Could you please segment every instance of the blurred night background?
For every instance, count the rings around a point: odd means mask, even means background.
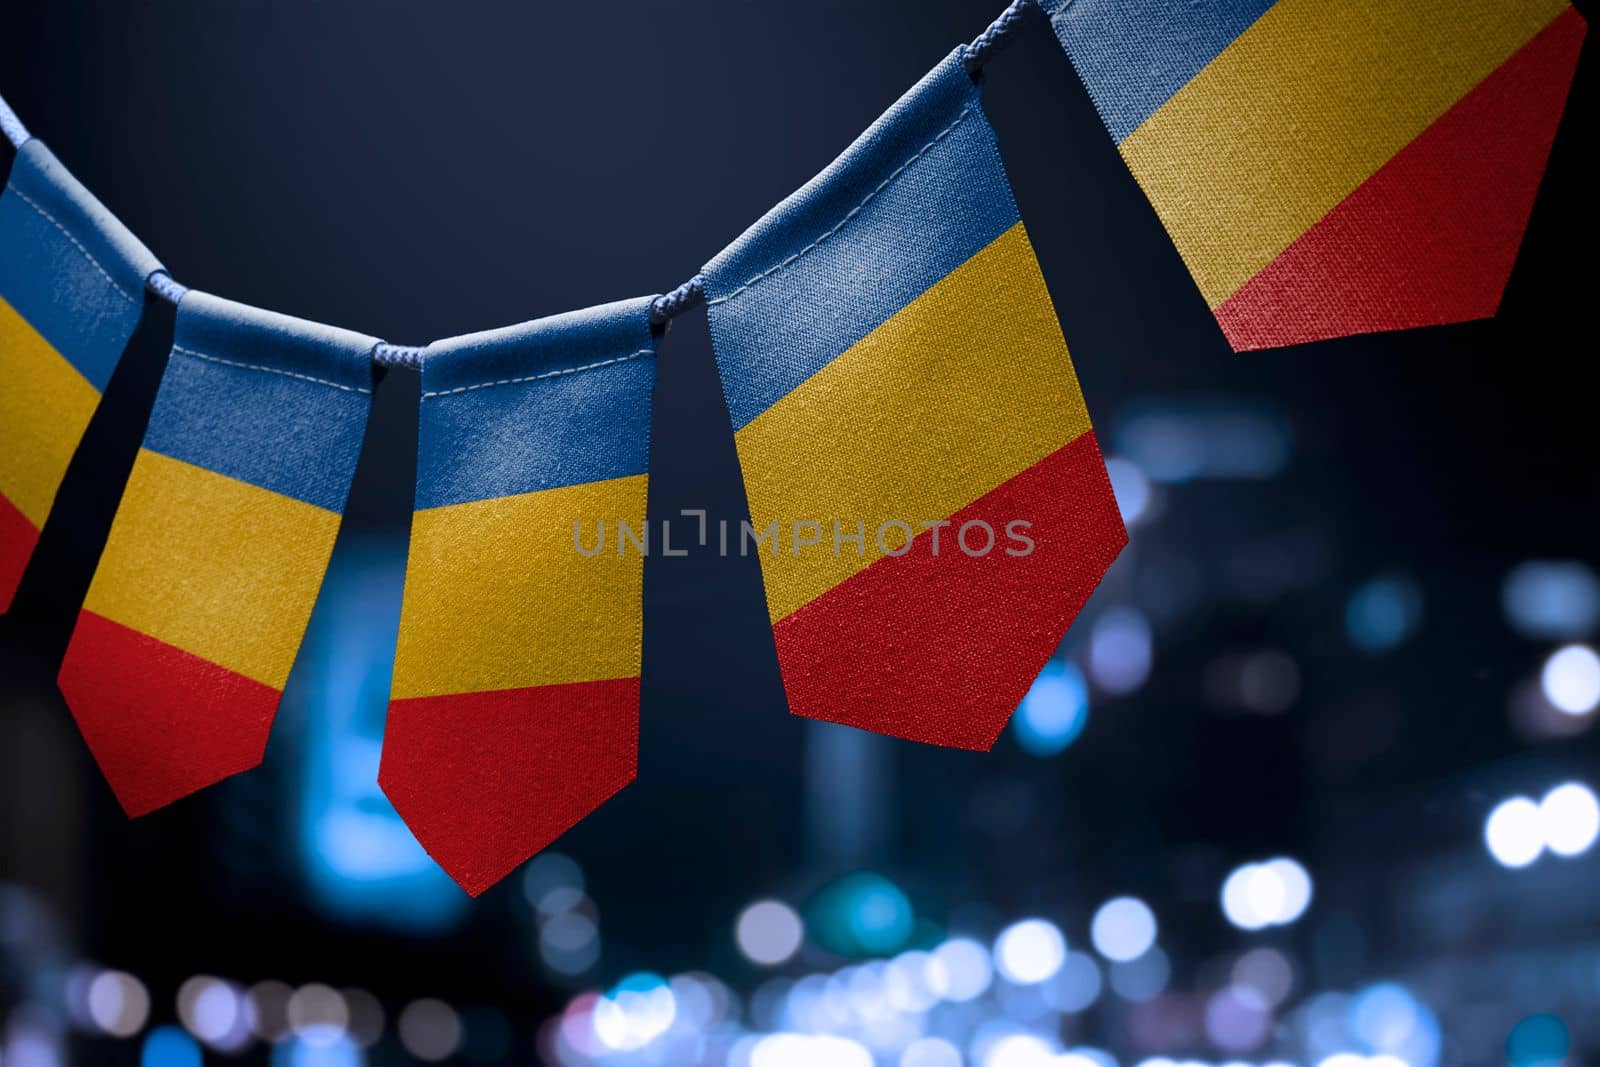
[[[753,560],[652,557],[648,566],[640,780],[503,884],[471,902],[422,853],[374,784],[411,507],[416,379],[397,371],[382,382],[351,510],[262,767],[133,823],[122,817],[54,689],[54,672],[170,339],[171,310],[150,309],[78,459],[0,645],[0,1066],[345,1067],[410,1063],[750,1067],[1261,1067],[1576,1067],[1600,1063],[1600,658],[1600,484],[1594,461],[1594,188],[1585,153],[1597,94],[1588,49],[1503,310],[1497,320],[1233,357],[1097,118],[1038,12],[986,71],[985,98],[1107,454],[1132,541],[990,755],[925,748],[787,716]],[[411,344],[672,287],[829,160],[918,77],[997,14],[1002,0],[703,0],[590,4],[10,0],[0,35],[0,90],[37,135],[190,286]],[[678,319],[661,347],[650,508],[658,518],[695,506],[737,520],[744,503],[701,312]]]

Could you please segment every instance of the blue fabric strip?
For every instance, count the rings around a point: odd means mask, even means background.
[[[959,48],[902,98],[824,171],[760,220],[704,268],[708,316],[725,398],[737,431],[1018,221],[1019,217],[976,87],[964,69]]]
[[[4,195],[0,195],[0,295],[98,390],[103,392],[143,309],[145,278],[161,268],[160,262],[65,169],[42,142],[34,138],[19,148]]]
[[[1114,141],[1120,143],[1271,7],[1274,0],[1040,0]]]
[[[378,339],[257,309],[191,290],[178,305],[173,352],[154,405],[144,443],[145,448],[335,512],[344,508],[369,413],[373,369],[369,356]]]
[[[647,468],[652,400],[656,371],[649,315],[653,298],[639,298],[429,344],[423,357],[416,508],[425,509],[644,473]]]

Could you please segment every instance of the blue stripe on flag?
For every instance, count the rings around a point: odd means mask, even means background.
[[[1043,0],[1044,8],[1114,140],[1119,144],[1207,65],[1274,4],[1270,0]]]
[[[0,208],[0,296],[102,393],[142,312],[145,280],[161,263],[64,168],[43,143],[34,138],[18,150]]]
[[[654,341],[649,326],[650,298],[638,298],[433,343],[423,357],[416,506],[419,510],[645,473],[648,462],[651,402],[655,379]]]
[[[179,304],[173,351],[152,411],[143,446],[171,457],[333,511],[343,510],[363,439],[370,402],[372,367],[368,356],[377,339],[242,305],[191,290]]]
[[[733,429],[740,429],[1017,222],[1019,218],[991,130],[980,109],[978,92],[956,51],[906,94],[826,169],[756,223],[705,267],[706,294],[721,335],[740,337],[740,344],[717,355]]]

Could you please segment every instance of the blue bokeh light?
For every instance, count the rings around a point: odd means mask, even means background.
[[[344,540],[336,548],[283,701],[302,725],[303,760],[295,786],[299,811],[298,850],[303,874],[319,907],[331,915],[410,930],[437,931],[452,926],[465,916],[468,900],[421,847],[377,785],[378,771],[405,567],[406,543],[401,537]]]
[[[1571,1038],[1567,1027],[1559,1017],[1549,1014],[1536,1014],[1522,1019],[1511,1031],[1507,1039],[1506,1054],[1511,1067],[1562,1067],[1571,1048]]]
[[[888,879],[870,872],[859,872],[840,879],[820,891],[808,907],[808,928],[826,949],[848,957],[887,956],[904,949],[911,939],[915,928],[915,916],[911,903],[902,890]]]
[[[1507,575],[1502,591],[1502,605],[1509,622],[1519,632],[1529,638],[1559,640],[1581,638],[1592,632],[1600,621],[1600,581],[1588,565],[1574,561],[1534,561],[1519,564]]]
[[[1082,673],[1072,664],[1053,659],[1039,675],[1026,695],[1012,721],[1012,732],[1019,746],[1030,755],[1041,758],[1053,757],[1066,749],[1082,732],[1087,722],[1089,710],[1088,688]]]
[[[1421,621],[1423,606],[1421,593],[1414,581],[1404,577],[1388,576],[1374,579],[1360,586],[1352,595],[1347,605],[1345,616],[1346,631],[1353,644],[1365,651],[1375,653],[1388,651],[1405,642],[1415,631]]]
[[[196,1041],[180,1028],[171,1025],[154,1028],[146,1037],[141,1048],[140,1067],[202,1067],[203,1060],[200,1048]]]

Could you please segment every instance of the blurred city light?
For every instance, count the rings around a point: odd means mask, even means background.
[[[1149,403],[1119,423],[1114,435],[1118,451],[1137,464],[1154,482],[1182,483],[1201,478],[1265,479],[1276,476],[1287,465],[1292,447],[1284,420],[1275,412],[1233,402],[1171,404]]]
[[[1091,939],[1097,951],[1108,960],[1122,962],[1133,960],[1144,954],[1155,942],[1157,934],[1157,922],[1151,909],[1141,900],[1131,897],[1120,897],[1107,902],[1094,915],[1091,926]]]
[[[111,1036],[126,1038],[140,1031],[148,1018],[150,1005],[149,996],[144,984],[132,975],[120,971],[108,970],[96,974],[88,986],[86,1003],[87,1013],[94,1025]]]
[[[1208,1001],[1205,1010],[1205,1030],[1212,1043],[1220,1048],[1235,1052],[1247,1052],[1259,1046],[1268,1035],[1272,1022],[1272,1013],[1263,996],[1253,988],[1244,986],[1228,986],[1215,992]]]
[[[1081,734],[1086,724],[1089,711],[1088,689],[1083,676],[1075,666],[1060,660],[1051,660],[1033,683],[1012,720],[1012,732],[1023,751],[1036,757],[1047,758],[1059,754]]]
[[[624,978],[595,1004],[593,1015],[594,1032],[604,1046],[617,1051],[630,1051],[644,1047],[668,1030],[676,1017],[677,1008],[676,999],[671,987],[662,977],[648,972],[637,972]]]
[[[964,938],[948,940],[932,952],[933,959],[942,971],[944,988],[943,995],[945,999],[959,1003],[974,1000],[989,989],[993,978],[993,968],[988,951],[976,941]]]
[[[1231,979],[1234,985],[1256,989],[1269,1007],[1275,1007],[1287,998],[1294,986],[1294,965],[1284,954],[1276,949],[1264,946],[1250,950],[1239,957],[1231,971]]]
[[[1515,869],[1528,866],[1538,858],[1544,847],[1542,820],[1538,806],[1526,797],[1514,797],[1502,802],[1494,808],[1485,823],[1484,835],[1487,846],[1494,859],[1502,866]]]
[[[1094,1004],[1102,992],[1103,981],[1099,965],[1092,956],[1082,952],[1069,951],[1060,970],[1045,988],[1045,997],[1050,1006],[1059,1011],[1071,1014],[1082,1012]]]
[[[1502,605],[1509,622],[1521,634],[1534,639],[1557,640],[1580,638],[1593,631],[1600,620],[1600,581],[1589,566],[1581,562],[1531,561],[1516,566],[1507,576],[1502,589]]]
[[[1149,676],[1152,663],[1152,635],[1150,626],[1144,615],[1132,607],[1114,607],[1105,611],[1095,622],[1090,633],[1088,656],[1089,673],[1096,685],[1106,692],[1119,695],[1133,692],[1143,686]]]
[[[1433,1012],[1404,986],[1393,982],[1380,982],[1361,990],[1348,1003],[1346,1024],[1348,1032],[1362,1043],[1367,1053],[1396,1058],[1408,1067],[1434,1067],[1440,1053],[1441,1037],[1438,1021]]]
[[[295,990],[287,1002],[286,1016],[290,1028],[301,1041],[314,1046],[330,1045],[346,1036],[349,1020],[348,1007],[342,995],[336,990],[322,983],[310,983]]]
[[[1109,982],[1114,992],[1123,999],[1135,1003],[1144,1003],[1154,999],[1166,991],[1171,977],[1171,967],[1169,959],[1159,947],[1154,947],[1136,959],[1112,964],[1109,969]]]
[[[315,1045],[297,1039],[275,1046],[271,1058],[272,1067],[363,1067],[364,1057],[359,1047],[348,1038],[341,1038],[329,1044]]]
[[[1415,582],[1409,578],[1388,576],[1374,579],[1360,586],[1348,600],[1345,618],[1346,631],[1351,641],[1364,651],[1376,653],[1390,650],[1402,644],[1416,629],[1422,617],[1422,595]]]
[[[529,906],[546,914],[556,914],[570,910],[581,898],[586,886],[582,869],[576,861],[560,852],[545,852],[530,860],[523,870],[521,884],[523,895]]]
[[[1544,846],[1558,855],[1568,857],[1580,855],[1589,849],[1600,835],[1600,804],[1594,792],[1584,785],[1576,782],[1570,782],[1556,787],[1546,794],[1538,805]]]
[[[869,1050],[857,1042],[843,1037],[794,1033],[777,1033],[761,1037],[750,1051],[749,1067],[810,1067],[821,1064],[837,1065],[837,1067],[873,1067],[873,1057]]]
[[[403,533],[343,538],[336,545],[283,698],[283,719],[301,724],[303,753],[298,775],[286,779],[295,792],[292,809],[298,811],[298,860],[318,906],[330,915],[410,930],[437,931],[452,927],[466,917],[468,900],[423,849],[377,784],[407,553],[407,540]]]
[[[1234,870],[1224,882],[1221,895],[1222,909],[1229,922],[1240,929],[1251,930],[1292,923],[1304,914],[1312,899],[1312,880],[1301,864],[1285,856],[1260,863],[1245,864]]]
[[[798,912],[787,904],[776,900],[763,900],[749,905],[738,917],[735,930],[736,942],[743,955],[752,962],[764,966],[777,966],[791,959],[799,949],[804,939],[804,927]]]
[[[1135,526],[1146,513],[1151,503],[1152,490],[1149,478],[1136,462],[1115,455],[1106,457],[1105,466],[1124,524],[1129,527]]]
[[[1600,705],[1600,655],[1586,645],[1570,645],[1556,651],[1547,660],[1541,673],[1541,684],[1546,697],[1558,710],[1573,716],[1587,715]]]
[[[1013,1033],[1000,1038],[989,1045],[978,1058],[982,1067],[1050,1067],[1054,1059],[1054,1050],[1045,1040],[1033,1034]]]
[[[178,1027],[169,1025],[155,1028],[147,1034],[140,1051],[139,1067],[202,1067],[203,1059],[200,1047],[193,1038]]]
[[[446,1003],[437,999],[425,998],[410,1002],[400,1013],[396,1026],[401,1043],[412,1056],[425,1062],[438,1062],[454,1056],[462,1043],[462,1026],[458,1013]]]
[[[928,1037],[916,1040],[906,1047],[900,1057],[898,1067],[963,1067],[963,1058],[958,1048],[942,1038]]]
[[[213,976],[193,976],[180,986],[177,996],[177,1009],[179,1018],[186,1030],[206,1044],[223,1051],[236,1051],[249,1042],[253,1023],[248,1016],[249,1002],[230,984]]]
[[[825,948],[842,956],[857,958],[888,956],[904,948],[914,932],[915,918],[909,899],[894,883],[876,873],[860,872],[841,878],[820,891],[807,906],[808,918],[806,926],[815,940]]]
[[[1009,926],[997,937],[994,953],[996,965],[1001,974],[1011,982],[1021,985],[1041,983],[1055,975],[1064,964],[1066,943],[1060,929],[1045,919],[1027,919]]]
[[[1569,782],[1552,788],[1538,804],[1526,796],[1515,796],[1503,801],[1494,808],[1485,822],[1484,839],[1491,856],[1502,866],[1514,869],[1530,866],[1547,849],[1558,856],[1571,857],[1585,853],[1600,837],[1600,800],[1588,786],[1577,782]]]
[[[276,1043],[289,1033],[288,1004],[294,992],[286,983],[267,979],[252,986],[246,996],[250,1006],[250,1015],[255,1034],[264,1041]]]
[[[359,1047],[366,1048],[376,1044],[382,1035],[385,1022],[385,1014],[381,1002],[370,992],[357,988],[348,988],[341,991],[349,1015],[348,1036]]]
[[[1506,1058],[1512,1067],[1563,1067],[1571,1047],[1571,1037],[1568,1028],[1559,1017],[1549,1014],[1536,1014],[1525,1018],[1518,1022],[1508,1036],[1506,1044]]]

